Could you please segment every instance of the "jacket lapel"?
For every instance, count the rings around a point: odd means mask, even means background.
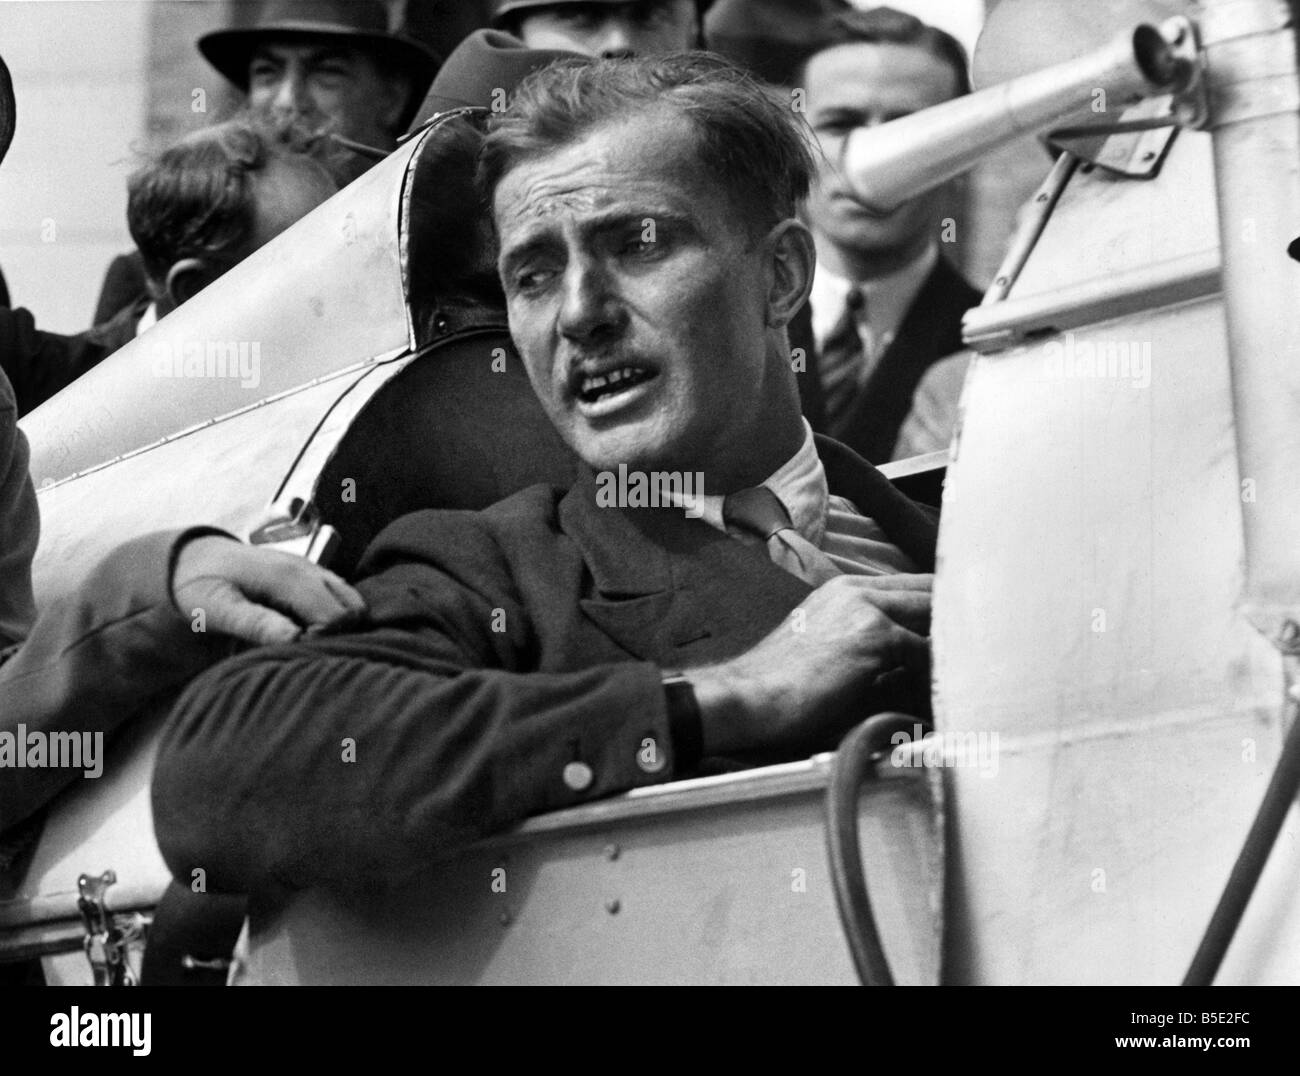
[[[893,542],[926,573],[934,571],[938,526],[935,517],[896,489],[883,474],[846,445],[820,434],[815,434],[815,443],[824,467],[830,492],[849,500],[865,515],[873,519]]]
[[[628,653],[667,668],[685,668],[723,659],[752,646],[770,632],[812,591],[808,584],[771,562],[764,545],[744,544],[675,508],[604,508],[597,504],[595,476],[585,467],[580,478],[560,502],[560,526],[579,549],[592,579],[579,603],[584,616]],[[846,446],[818,434],[815,441],[832,493],[846,498],[878,523],[894,543],[926,572],[934,569],[937,525],[933,517],[894,488],[881,473]]]
[[[579,602],[585,616],[631,655],[670,668],[696,666],[736,654],[766,636],[810,591],[809,585],[770,562],[764,546],[743,544],[677,509],[598,507],[594,476],[584,469],[584,474],[560,503],[560,526],[579,548],[591,575],[590,590]]]

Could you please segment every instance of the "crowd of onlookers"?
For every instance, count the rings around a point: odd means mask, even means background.
[[[845,136],[854,126],[877,124],[969,92],[966,55],[953,37],[891,8],[859,10],[844,0],[633,0],[568,3],[494,0],[478,15],[491,23],[457,41],[476,17],[470,7],[430,27],[412,19],[446,56],[408,30],[390,30],[387,8],[378,0],[343,0],[333,3],[269,0],[237,25],[203,34],[196,47],[247,102],[238,117],[191,136],[149,160],[130,179],[127,221],[136,249],[114,260],[106,271],[93,326],[74,336],[39,331],[39,310],[9,309],[7,295],[0,293],[0,365],[12,385],[20,416],[34,409],[392,150],[403,133],[451,106],[499,107],[501,92],[528,71],[562,55],[652,55],[710,46],[782,93],[798,86],[823,158],[817,184],[802,212],[817,238],[818,270],[813,297],[792,336],[817,372],[803,382],[805,411],[815,429],[829,432],[877,462],[944,448],[953,400],[952,364],[924,383],[937,359],[961,351],[960,318],[978,297],[944,250],[944,190],[924,194],[886,217],[874,215],[854,199],[834,164]]]

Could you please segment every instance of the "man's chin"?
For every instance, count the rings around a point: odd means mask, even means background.
[[[583,429],[570,441],[570,445],[581,459],[595,471],[616,470],[621,465],[631,470],[671,470],[673,461],[681,459],[686,453],[671,437],[642,423],[633,423],[622,427],[598,431]]]

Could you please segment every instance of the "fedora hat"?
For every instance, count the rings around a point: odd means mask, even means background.
[[[461,107],[493,108],[502,90],[508,96],[528,74],[559,59],[584,57],[580,53],[558,50],[529,49],[518,39],[500,30],[482,29],[469,34],[450,54],[435,78],[410,127],[416,128],[438,113]]]
[[[256,48],[269,39],[336,39],[338,44],[359,48],[371,53],[384,67],[395,67],[411,81],[411,90],[399,126],[404,129],[413,117],[440,64],[440,57],[417,40],[388,31],[387,12],[382,0],[264,0],[250,23],[211,32],[199,38],[198,47],[205,59],[241,91],[248,91],[250,61]]]

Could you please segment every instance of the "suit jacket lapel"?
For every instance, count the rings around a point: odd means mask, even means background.
[[[585,471],[560,504],[560,526],[579,548],[592,577],[590,592],[579,601],[584,615],[633,656],[671,668],[698,665],[721,659],[753,645],[774,628],[812,590],[806,583],[771,563],[763,546],[745,544],[674,508],[618,508],[597,506],[595,476]]]
[[[561,529],[577,545],[591,575],[590,589],[579,601],[584,615],[633,656],[670,668],[698,665],[721,659],[752,646],[771,631],[812,591],[808,584],[771,562],[764,546],[743,543],[674,508],[604,508],[597,504],[595,475],[583,467],[582,476],[560,502]],[[933,517],[894,488],[882,474],[846,446],[818,434],[815,439],[831,492],[848,499],[879,524],[889,538],[925,572],[934,568],[937,525]]]
[[[830,493],[847,498],[865,515],[873,519],[893,542],[925,572],[934,571],[937,540],[937,521],[931,514],[897,490],[883,474],[847,446],[818,433],[814,439],[825,470]]]

